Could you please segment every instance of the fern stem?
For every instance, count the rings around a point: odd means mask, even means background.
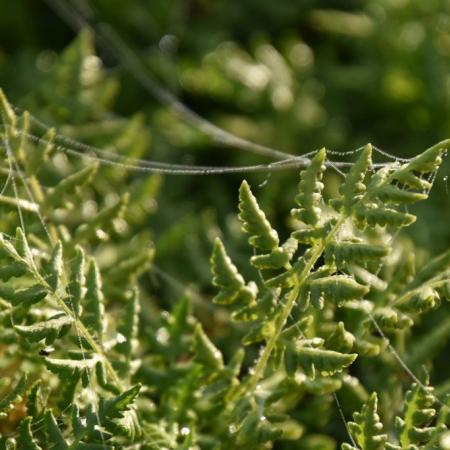
[[[266,366],[272,352],[275,347],[281,333],[289,316],[301,289],[310,272],[328,244],[333,238],[345,220],[347,216],[341,216],[326,238],[319,244],[315,248],[312,254],[304,268],[298,276],[294,287],[290,292],[287,298],[287,301],[277,318],[275,330],[266,345],[251,375],[241,389],[237,391],[238,396],[243,396],[255,390],[259,381],[263,377]]]

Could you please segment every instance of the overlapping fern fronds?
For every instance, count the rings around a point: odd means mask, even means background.
[[[388,338],[414,370],[426,362],[450,331],[446,320],[419,342],[408,343],[412,328],[450,296],[450,259],[448,251],[418,269],[407,246],[398,240],[398,231],[417,220],[405,206],[426,199],[448,142],[437,144],[408,162],[387,164],[375,172],[370,144],[364,147],[333,199],[325,196],[327,150],[321,149],[301,173],[291,215],[294,228],[288,236],[275,230],[246,180],[239,189],[238,216],[252,250],[247,270],[231,258],[220,238],[213,241],[211,261],[214,313],[201,300],[194,306],[186,294],[166,311],[158,312],[146,285],[140,289],[137,280],[153,262],[153,251],[140,205],[143,198],[155,195],[155,185],[140,179],[129,186],[125,173],[112,165],[105,168],[89,159],[63,157],[54,129],[39,139],[27,113],[18,114],[0,91],[2,127],[0,131],[4,174],[13,188],[0,197],[3,212],[0,239],[0,346],[2,378],[0,382],[0,449],[235,449],[301,448],[307,450],[336,448],[336,442],[326,434],[334,393],[339,392],[346,415],[357,411],[348,427],[353,442],[342,447],[348,449],[434,449],[445,444],[448,417],[433,388],[414,384],[406,395],[403,410],[391,423],[378,412],[378,397],[365,391],[363,370],[380,359],[381,376],[402,371],[388,351]],[[63,120],[73,104],[76,111],[74,133],[92,119],[102,129],[117,84],[96,67],[90,78],[83,75],[84,59],[94,55],[88,31],[65,53],[51,80],[29,103],[39,105],[55,94],[64,106],[58,111],[45,111],[56,120]],[[119,148],[133,147],[130,156],[140,156],[139,121],[133,120],[113,126]],[[242,337],[228,346],[222,343],[230,333]],[[375,370],[370,370],[369,386],[377,385]],[[386,384],[386,390],[398,394],[399,389]],[[59,86],[56,94],[48,89],[54,84]],[[199,319],[207,309],[206,321]]]

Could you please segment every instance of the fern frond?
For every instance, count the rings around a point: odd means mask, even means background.
[[[311,280],[308,284],[312,304],[318,308],[323,308],[324,303],[327,298],[332,300],[337,305],[341,304],[345,301],[354,299],[358,300],[368,292],[369,288],[356,282],[353,278],[345,275],[333,275]]]
[[[43,286],[39,284],[34,285],[26,288],[19,289],[15,289],[11,287],[7,286],[0,286],[0,297],[8,301],[13,305],[19,305],[23,307],[29,307],[34,304],[39,302],[44,299],[47,295],[47,290]]]
[[[356,337],[353,334],[346,330],[343,322],[338,322],[337,326],[331,335],[327,339],[325,345],[327,349],[342,353],[346,353],[350,352],[354,345]]]
[[[207,370],[212,372],[223,369],[224,366],[223,359],[221,352],[217,349],[208,337],[203,330],[200,324],[197,324],[195,330],[193,345],[194,356],[194,360],[202,365]]]
[[[341,371],[351,365],[357,357],[357,354],[349,354],[341,353],[336,351],[310,347],[306,346],[300,341],[294,346],[288,345],[286,349],[285,362],[286,367],[289,368],[288,373],[292,373],[292,365],[297,366],[301,366],[307,376],[313,379],[318,375],[325,376],[329,376]]]
[[[433,442],[437,447],[439,436],[448,429],[445,425],[431,426],[431,422],[436,413],[435,409],[432,408],[435,402],[435,398],[432,388],[428,387],[425,390],[420,386],[413,384],[411,388],[406,394],[406,400],[403,413],[403,417],[396,417],[396,428],[399,434],[399,438],[402,449],[409,448],[414,445],[417,448],[425,448],[425,444],[429,447]]]
[[[86,291],[85,284],[86,281],[85,276],[85,256],[84,251],[79,245],[75,249],[75,255],[71,265],[71,271],[70,280],[67,289],[68,297],[67,302],[70,308],[76,316],[79,316],[81,312],[81,305]]]
[[[2,114],[11,126],[11,129],[14,130],[16,125],[16,114],[15,114],[13,109],[7,99],[3,91],[4,90],[0,88],[0,104],[1,112]]]
[[[368,143],[364,148],[356,162],[351,168],[344,182],[341,186],[339,190],[342,196],[342,200],[333,200],[332,202],[333,206],[338,207],[342,204],[347,214],[351,213],[352,206],[359,201],[366,190],[366,186],[364,182],[367,172],[372,163],[371,154],[372,156],[372,146]]]
[[[74,319],[65,315],[63,315],[58,317],[41,322],[38,322],[31,325],[15,325],[14,328],[19,335],[24,337],[31,342],[36,342],[45,339],[47,344],[53,343],[57,338],[61,337],[67,333],[74,322]]]
[[[123,377],[130,373],[131,363],[133,356],[133,352],[137,344],[136,339],[137,341],[140,308],[139,297],[136,287],[131,293],[127,300],[127,303],[121,325],[117,328],[120,338],[114,348],[123,357],[123,361],[121,365],[121,371]]]
[[[450,274],[447,275],[446,273],[450,268],[450,249],[434,258],[420,269],[412,281],[408,284],[407,288],[408,290],[416,288],[428,281],[439,277],[443,277],[450,278]]]
[[[363,407],[360,413],[354,413],[354,422],[348,422],[349,431],[361,450],[371,449],[408,450],[412,449],[423,450],[437,450],[441,448],[440,444],[444,435],[448,430],[445,424],[431,425],[437,411],[432,408],[436,399],[431,388],[413,384],[411,388],[407,393],[402,417],[397,416],[395,420],[395,427],[398,433],[399,443],[387,442],[387,435],[381,433],[383,427],[377,412],[377,397],[374,392],[369,400]],[[357,450],[356,448],[348,444],[342,444],[342,450]]]
[[[17,262],[13,262],[11,263],[0,267],[0,279],[3,281],[7,281],[11,278],[15,277],[19,277],[23,276],[26,272],[27,271],[25,266],[24,265]]]
[[[22,401],[24,395],[26,390],[28,380],[28,376],[25,372],[19,380],[16,385],[12,388],[10,392],[5,395],[0,401],[0,419],[5,417],[7,412],[8,412],[13,408],[15,403]]]
[[[106,327],[104,303],[100,273],[96,262],[92,259],[89,264],[89,266],[86,281],[86,292],[84,300],[84,307],[82,317],[83,322],[96,338],[99,342],[103,342],[103,333]]]
[[[342,450],[385,450],[385,446],[387,439],[387,434],[382,434],[383,426],[377,412],[378,399],[376,393],[373,393],[368,401],[363,407],[361,411],[353,414],[354,422],[349,422],[348,425],[349,430],[359,447],[355,447],[346,443],[342,445]]]
[[[60,284],[62,276],[63,270],[63,250],[61,241],[58,241],[54,248],[53,248],[49,263],[47,281],[52,290],[55,291],[57,290]]]
[[[31,426],[33,418],[31,416],[22,420],[19,429],[18,445],[21,446],[18,448],[25,450],[43,450],[37,443],[33,437],[31,430]]]
[[[326,158],[326,151],[324,148],[317,152],[311,161],[310,165],[300,173],[300,181],[298,187],[298,193],[295,200],[299,208],[291,211],[292,216],[304,223],[313,227],[318,224],[321,213],[320,202],[322,199],[322,191],[324,186],[321,180],[324,172],[326,168],[324,163]]]
[[[211,258],[211,268],[213,275],[213,283],[216,287],[220,288],[220,292],[214,297],[213,302],[218,304],[222,304],[226,305],[235,303],[239,301],[245,303],[250,303],[256,298],[256,286],[252,284],[246,285],[244,280],[226,252],[222,242],[216,237]]]
[[[256,199],[250,189],[248,183],[244,180],[241,184],[239,191],[239,219],[241,220],[243,229],[246,233],[250,234],[249,241],[250,244],[259,250],[266,251],[271,251],[276,249],[279,244],[279,240],[277,232],[272,228],[264,213],[260,208]]]
[[[56,449],[60,450],[64,450],[69,448],[69,444],[65,440],[62,433],[59,428],[55,418],[51,410],[47,410],[45,413],[45,419],[47,435],[49,445]]]

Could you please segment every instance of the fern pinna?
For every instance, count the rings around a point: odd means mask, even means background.
[[[137,279],[151,265],[154,249],[143,244],[148,237],[139,212],[139,200],[148,193],[149,185],[142,180],[128,189],[124,174],[114,167],[101,168],[97,162],[78,164],[59,159],[56,131],[37,137],[28,113],[18,115],[0,92],[2,126],[0,136],[6,153],[4,172],[13,178],[13,195],[0,195],[5,212],[0,239],[0,343],[2,378],[0,382],[0,449],[266,449],[271,448],[336,449],[336,441],[326,433],[335,392],[341,397],[345,415],[358,411],[348,426],[350,443],[342,445],[344,449],[421,449],[448,448],[447,409],[436,410],[447,390],[442,386],[439,393],[421,383],[410,386],[402,411],[383,425],[377,411],[377,394],[368,394],[362,382],[373,388],[379,382],[370,362],[376,359],[381,376],[402,371],[390,355],[385,337],[389,336],[402,351],[413,325],[450,295],[450,252],[444,253],[417,270],[406,243],[398,244],[397,231],[413,223],[416,217],[405,209],[407,205],[426,198],[448,142],[437,144],[408,162],[387,164],[375,171],[369,144],[365,147],[339,187],[339,194],[332,198],[324,197],[324,175],[328,164],[326,150],[321,149],[301,172],[292,216],[295,228],[284,242],[272,226],[245,180],[239,190],[239,218],[254,253],[249,259],[252,270],[260,273],[252,281],[241,274],[219,238],[214,241],[211,262],[216,304],[229,332],[242,334],[242,343],[222,352],[186,294],[168,311],[156,315],[149,295],[137,286]],[[450,327],[445,319],[404,358],[411,368],[418,369],[437,348]],[[79,70],[76,60],[90,51],[89,35],[84,33],[60,64]],[[108,234],[114,235],[118,256],[112,263],[108,259]],[[101,200],[119,182],[123,189],[108,203]],[[85,214],[81,193],[85,202],[96,205],[95,213]],[[76,105],[84,88],[69,93]],[[126,235],[127,224],[131,225],[137,237]],[[133,124],[125,124],[124,136],[129,136]],[[90,112],[79,107],[80,121]],[[398,385],[385,388],[399,395]],[[368,381],[360,372],[368,366]],[[34,101],[42,101],[46,89]]]

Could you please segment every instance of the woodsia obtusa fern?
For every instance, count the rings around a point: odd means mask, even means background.
[[[326,427],[336,398],[340,397],[345,414],[354,413],[342,449],[450,449],[444,388],[435,390],[418,375],[405,394],[403,409],[378,415],[378,401],[387,403],[382,391],[393,392],[401,399],[402,384],[381,386],[371,364],[375,359],[386,377],[393,371],[403,372],[390,352],[404,352],[410,376],[435,352],[450,326],[444,319],[421,343],[413,343],[414,353],[405,352],[412,327],[450,296],[450,251],[417,268],[398,231],[417,220],[405,207],[426,198],[448,142],[439,143],[407,162],[387,164],[375,172],[370,144],[364,148],[334,195],[324,196],[325,149],[318,151],[301,173],[291,215],[292,232],[284,241],[272,226],[245,180],[239,188],[239,219],[254,253],[244,274],[256,274],[253,281],[241,274],[219,238],[214,241],[211,259],[216,308],[224,318],[228,332],[240,333],[242,345],[220,351],[187,295],[178,300],[169,312],[157,313],[144,286],[140,288],[137,279],[152,264],[153,249],[143,244],[147,238],[138,207],[151,188],[142,180],[105,203],[102,196],[115,185],[127,186],[125,177],[113,167],[100,167],[97,161],[80,165],[60,158],[54,129],[34,140],[28,112],[18,115],[0,92],[2,125],[0,135],[6,163],[4,177],[12,177],[13,195],[2,195],[3,214],[0,241],[0,352],[1,356],[0,403],[0,449],[215,449],[267,449],[272,448],[333,449],[337,446]],[[76,68],[58,73],[67,76],[82,65],[76,62],[90,49],[87,34],[67,52],[65,63]],[[133,238],[126,234],[127,224],[139,235]],[[368,394],[362,382],[379,393]],[[84,211],[95,202],[95,214]],[[111,263],[110,252],[118,253]],[[115,238],[107,245],[109,233]]]

